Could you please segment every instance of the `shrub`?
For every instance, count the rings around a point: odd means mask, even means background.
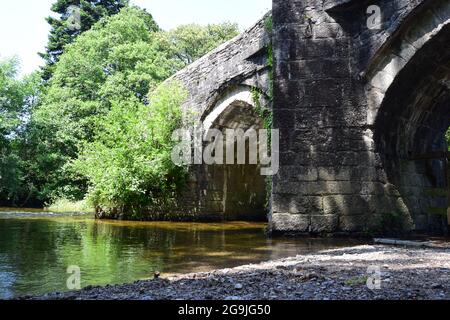
[[[78,160],[73,162],[73,168],[88,179],[89,185],[88,200],[97,208],[117,210],[126,214],[128,218],[139,219],[143,209],[161,202],[161,199],[168,201],[174,197],[177,192],[184,185],[187,169],[174,165],[171,159],[171,155],[174,144],[172,137],[173,131],[181,127],[182,121],[181,105],[186,100],[186,93],[179,83],[173,82],[160,85],[149,97],[149,105],[142,104],[138,101],[114,102],[111,111],[99,121],[99,133],[94,142],[85,145]]]

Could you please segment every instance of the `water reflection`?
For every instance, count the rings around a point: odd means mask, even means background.
[[[147,223],[108,221],[97,221],[85,215],[74,215],[70,216],[42,214],[34,212],[8,213],[4,210],[0,215],[0,298],[10,298],[16,296],[66,290],[67,266],[76,265],[81,268],[82,286],[125,283],[150,278],[156,270],[165,273],[181,273],[210,270],[290,256],[319,249],[349,245],[348,241],[309,239],[269,239],[265,233],[266,224],[240,222],[212,224],[184,223]]]

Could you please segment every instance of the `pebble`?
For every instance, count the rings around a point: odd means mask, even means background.
[[[241,300],[241,298],[237,296],[229,296],[224,299],[226,301],[232,301]]]
[[[235,289],[238,290],[242,290],[243,289],[243,285],[239,283],[235,285]]]
[[[436,283],[432,284],[431,288],[434,289],[442,289],[443,287],[443,285],[441,284]]]
[[[342,290],[345,291],[349,291],[354,290],[350,287],[342,287]]]
[[[54,300],[63,299],[77,299],[81,300],[98,299],[128,299],[157,300],[186,299],[195,300],[201,298],[211,299],[242,300],[236,293],[245,289],[245,300],[292,300],[362,299],[367,300],[429,299],[450,300],[450,290],[445,290],[448,283],[448,270],[450,270],[450,250],[422,249],[405,249],[400,247],[372,246],[360,246],[349,248],[342,248],[335,251],[316,254],[312,253],[285,260],[286,265],[281,267],[282,260],[223,271],[214,271],[207,274],[199,274],[155,281],[143,281],[133,284],[106,287],[59,294],[54,293],[36,297],[22,297],[22,299]],[[386,264],[391,272],[384,272],[383,283],[388,282],[381,290],[370,290],[362,283],[349,286],[350,282],[365,276],[369,266]],[[418,259],[424,260],[421,268],[417,268]],[[352,267],[347,264],[353,255]],[[347,254],[343,262],[342,254]],[[389,251],[388,257],[385,251]]]

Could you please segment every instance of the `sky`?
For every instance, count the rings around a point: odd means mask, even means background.
[[[0,0],[0,59],[13,56],[18,56],[21,62],[21,75],[27,74],[38,68],[43,63],[37,53],[45,50],[48,34],[50,27],[44,19],[51,14],[50,7],[55,0]],[[271,9],[272,0],[131,0],[132,4],[145,8],[151,13],[161,28],[167,30],[172,29],[179,25],[190,23],[209,24],[207,23],[235,22],[239,24],[241,31],[251,26],[268,11]]]

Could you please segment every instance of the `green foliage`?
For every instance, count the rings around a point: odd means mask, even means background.
[[[270,44],[274,43],[273,42],[272,40],[273,28],[273,19],[272,15],[267,15],[264,22],[265,24],[265,30],[269,35],[270,40]],[[270,59],[269,64],[271,68],[273,65],[273,59]]]
[[[270,106],[263,105],[261,102],[263,93],[260,89],[256,88],[252,88],[252,99],[255,105],[255,110],[262,119],[263,119],[264,123],[264,129],[269,130],[273,129],[273,112]],[[269,135],[269,143],[271,137]]]
[[[46,211],[58,213],[92,213],[94,212],[94,208],[88,204],[86,200],[76,201],[75,202],[71,200],[65,199],[58,199],[45,209]]]
[[[104,0],[86,1],[58,0],[51,9],[61,15],[60,19],[48,18],[52,26],[47,52],[43,55],[47,63],[42,74],[35,74],[22,82],[14,80],[18,62],[12,61],[1,64],[0,100],[2,104],[0,123],[0,154],[1,168],[0,202],[39,205],[64,199],[60,202],[75,202],[85,198],[88,191],[92,202],[102,206],[128,206],[141,207],[147,205],[152,197],[169,198],[182,182],[183,170],[168,163],[168,143],[166,135],[176,122],[170,120],[172,110],[164,110],[162,103],[168,103],[166,107],[175,109],[183,96],[181,89],[162,87],[152,97],[152,119],[144,125],[142,121],[146,119],[145,106],[149,104],[148,92],[152,91],[177,71],[238,33],[236,24],[211,25],[204,27],[193,25],[180,27],[170,32],[162,32],[148,12],[135,7],[130,7],[127,0],[108,1]],[[81,8],[81,30],[71,29],[66,11],[73,3]],[[152,143],[145,145],[140,135],[145,128],[155,130],[151,133]]]
[[[175,60],[179,63],[179,67],[182,68],[190,64],[214,49],[223,43],[239,34],[238,24],[226,23],[220,24],[212,24],[205,26],[201,26],[196,24],[192,24],[180,26],[173,30],[168,32],[164,32],[160,33],[161,41],[166,47],[171,49],[174,55]]]
[[[10,136],[15,133],[20,126],[21,122],[20,116],[23,112],[24,106],[26,102],[27,92],[28,87],[27,80],[23,81],[17,79],[19,61],[15,58],[4,60],[5,61],[0,61],[0,146],[4,146]]]
[[[98,137],[97,132],[104,129],[99,119],[104,119],[115,105],[125,105],[136,111],[138,105],[147,103],[147,93],[184,66],[180,57],[187,59],[194,59],[225,39],[233,35],[236,29],[234,25],[226,25],[202,27],[194,26],[182,27],[165,37],[147,11],[132,7],[123,8],[117,15],[103,19],[81,35],[72,43],[65,47],[65,52],[56,65],[52,79],[48,83],[43,93],[40,105],[34,110],[29,128],[29,135],[32,142],[32,148],[28,153],[33,155],[35,161],[29,169],[32,185],[39,191],[37,196],[39,200],[46,202],[51,199],[66,198],[73,200],[82,199],[87,191],[87,179],[68,169],[67,164],[78,157],[80,147],[87,142],[94,142]],[[189,32],[195,33],[192,39],[188,36]]]
[[[450,127],[446,134],[446,137],[448,149],[450,152]]]
[[[359,286],[367,284],[368,278],[367,276],[362,276],[360,277],[356,277],[350,278],[345,280],[345,285],[350,286]]]
[[[264,122],[264,128],[267,130],[273,130],[273,112],[272,106],[265,106],[261,103],[263,92],[257,88],[252,88],[252,99],[255,105],[255,109]],[[269,36],[270,41],[269,41],[267,49],[267,62],[269,70],[269,89],[267,95],[271,104],[273,101],[273,44],[272,39],[273,27],[273,23],[272,16],[268,16],[265,20],[265,29]],[[270,204],[272,191],[273,181],[273,177],[267,177],[266,182],[266,207],[269,208]],[[271,146],[271,135],[269,134],[268,140],[269,144],[269,149]]]
[[[26,192],[24,184],[24,171],[25,163],[21,153],[22,145],[22,136],[26,118],[26,113],[34,104],[36,100],[37,89],[39,85],[39,74],[33,74],[22,79],[17,79],[19,63],[15,57],[4,61],[0,61],[0,203],[11,205],[15,205],[17,202]]]
[[[174,66],[166,52],[162,51],[151,35],[158,29],[148,13],[135,8],[126,8],[116,15],[102,20],[90,30],[78,37],[76,41],[66,47],[66,51],[56,66],[55,72],[42,97],[41,104],[33,112],[29,134],[36,143],[33,150],[36,161],[32,170],[33,183],[39,191],[38,197],[43,201],[60,198],[82,199],[86,191],[86,181],[66,168],[66,164],[77,157],[79,145],[87,141],[92,141],[98,128],[98,119],[106,115],[111,108],[113,101],[131,104],[143,103],[150,87],[154,87],[174,72]]]
[[[271,15],[266,18],[265,23],[265,27],[266,31],[269,35],[269,39],[270,39],[267,50],[267,54],[269,73],[269,97],[272,102],[273,98],[273,66],[274,62],[273,55],[273,42],[272,38],[273,32],[273,19]]]
[[[269,130],[268,139],[268,147],[271,148],[271,133],[270,133],[273,128],[273,112],[271,106],[267,106],[262,104],[262,97],[263,93],[260,89],[256,88],[252,88],[252,99],[255,105],[255,110],[258,114],[264,121],[264,129]],[[273,179],[270,175],[266,179],[266,202],[265,204],[266,208],[270,208],[270,204],[272,192]]]
[[[45,80],[49,80],[54,72],[55,66],[64,51],[66,46],[74,41],[77,36],[90,29],[93,25],[104,17],[110,16],[118,13],[123,8],[128,6],[129,0],[57,0],[52,6],[51,10],[55,13],[59,14],[58,18],[48,16],[47,21],[51,27],[48,44],[46,52],[39,55],[46,61],[46,65],[44,66],[42,75]],[[80,18],[80,22],[79,27],[74,28],[71,24],[70,12],[69,8],[74,5],[79,8]]]
[[[99,121],[100,130],[94,142],[85,145],[79,159],[73,162],[73,169],[82,174],[90,181],[89,200],[95,206],[105,209],[118,208],[127,213],[132,212],[136,215],[130,218],[139,218],[140,210],[162,199],[171,199],[184,184],[186,173],[185,168],[175,166],[170,157],[175,143],[171,140],[173,131],[181,127],[182,123],[181,105],[185,101],[187,94],[179,84],[172,82],[159,86],[149,97],[150,105],[141,104],[138,100],[120,103],[113,103],[112,110]]]

